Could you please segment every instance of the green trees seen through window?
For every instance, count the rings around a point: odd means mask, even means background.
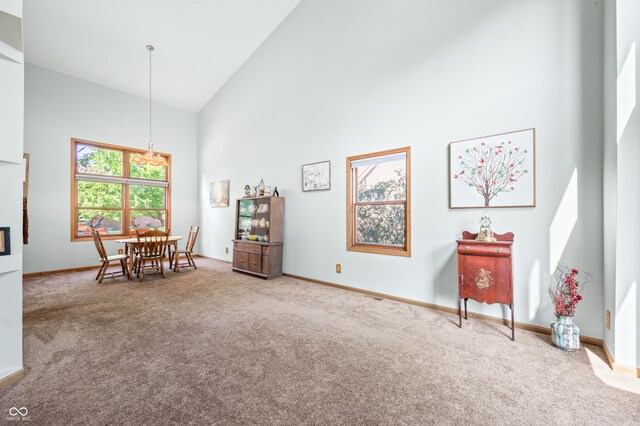
[[[76,228],[73,233],[73,238],[90,236],[92,229],[99,229],[103,234],[128,235],[130,231],[139,228],[157,228],[163,231],[166,227],[167,211],[167,186],[168,168],[163,166],[152,166],[130,162],[133,152],[124,149],[77,141],[74,145],[75,152],[74,177],[76,187],[75,210],[73,214],[76,218]],[[125,190],[128,190],[128,199],[124,199]],[[129,159],[129,163],[125,169],[125,159]],[[123,222],[128,217],[128,224]]]

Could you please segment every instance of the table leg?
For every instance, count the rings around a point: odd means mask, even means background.
[[[130,272],[129,276],[129,280],[132,280],[133,272],[133,267],[134,255],[133,250],[129,243],[125,243],[125,252],[130,255],[129,256],[129,272]]]
[[[174,266],[174,270],[176,273],[179,272],[179,268],[178,249],[178,241],[176,240],[173,245],[174,245],[174,254],[173,258]]]

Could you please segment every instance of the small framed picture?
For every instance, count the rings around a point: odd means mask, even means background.
[[[210,207],[229,207],[230,191],[230,180],[222,180],[220,181],[216,181],[211,183],[210,196]]]
[[[331,189],[331,168],[330,161],[320,162],[302,165],[302,188],[304,192],[314,191],[329,190]]]
[[[0,227],[0,256],[11,255],[10,238],[10,227]]]

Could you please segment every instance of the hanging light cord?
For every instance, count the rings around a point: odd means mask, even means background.
[[[147,45],[147,49],[149,50],[149,149],[152,149],[152,87],[151,83],[152,71],[152,67],[151,54],[154,49],[152,45]]]
[[[134,155],[131,159],[131,161],[137,164],[148,164],[154,166],[168,166],[168,163],[164,156],[154,153],[153,149],[152,134],[152,53],[155,48],[151,45],[147,45],[146,48],[149,52],[149,138],[147,151],[143,154]]]

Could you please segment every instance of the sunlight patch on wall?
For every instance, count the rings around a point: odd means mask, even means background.
[[[562,198],[550,227],[549,232],[550,274],[554,273],[557,266],[564,251],[577,221],[578,213],[578,192],[577,167],[574,171]]]
[[[540,261],[536,260],[532,266],[530,271],[529,280],[529,320],[533,320],[535,317],[540,305],[541,299],[541,292],[540,285],[541,287],[540,272]]]
[[[629,51],[617,78],[617,143],[621,142],[620,141],[636,105],[636,45],[635,41],[631,46]]]
[[[614,328],[616,335],[616,363],[632,366],[636,365],[637,359],[637,283],[633,281],[618,308],[615,318],[615,324]]]

